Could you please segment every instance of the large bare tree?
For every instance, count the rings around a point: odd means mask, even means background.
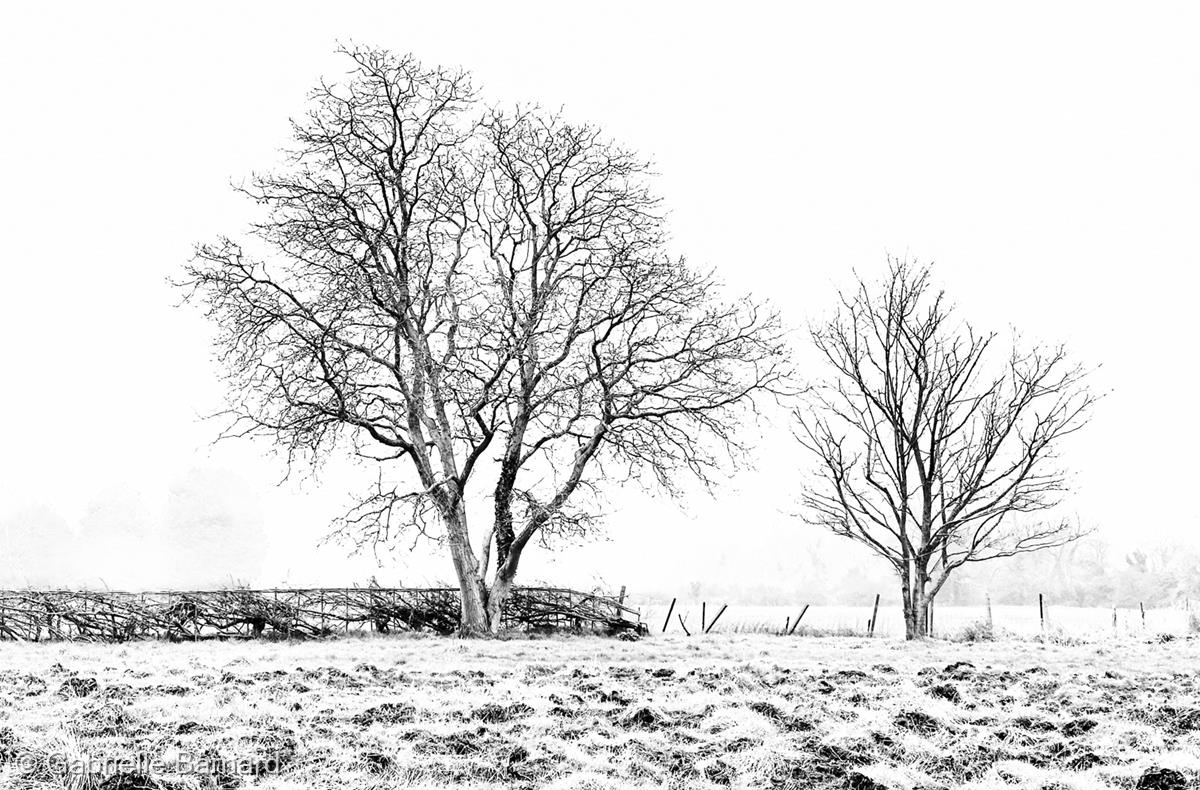
[[[900,579],[907,638],[919,638],[927,634],[928,607],[954,570],[965,565],[1063,545],[1081,534],[1069,521],[1046,518],[1067,487],[1055,454],[1062,440],[1085,425],[1096,397],[1085,387],[1086,370],[1069,362],[1063,348],[997,349],[997,336],[956,320],[943,294],[931,287],[929,268],[889,259],[889,276],[878,285],[859,280],[853,292],[844,293],[835,318],[812,329],[811,338],[833,375],[809,393],[809,402],[795,412],[798,439],[815,456],[818,482],[802,494],[808,520],[865,545],[892,565]]]
[[[681,470],[710,483],[723,460],[740,454],[738,419],[757,397],[782,391],[787,365],[777,319],[742,300],[724,300],[713,280],[666,253],[663,218],[644,163],[590,127],[530,107],[504,112],[481,105],[467,76],[375,49],[351,49],[349,78],[316,89],[308,115],[294,123],[295,145],[280,171],[254,176],[244,191],[267,209],[246,241],[222,240],[201,246],[183,281],[218,326],[217,346],[229,372],[231,435],[265,434],[287,448],[290,463],[352,448],[379,465],[379,483],[340,523],[341,531],[364,543],[384,542],[411,528],[445,543],[461,587],[463,634],[495,633],[524,550],[533,542],[584,533],[596,514],[586,493],[605,479],[641,476],[670,488]],[[492,497],[487,528],[473,538],[468,526],[468,490]]]

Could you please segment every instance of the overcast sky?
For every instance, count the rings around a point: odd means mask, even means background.
[[[96,503],[127,502],[153,525],[183,479],[236,480],[238,502],[253,501],[270,547],[255,582],[346,583],[362,579],[374,563],[314,544],[365,478],[336,464],[319,477],[278,486],[283,464],[255,444],[210,445],[217,427],[198,419],[221,404],[205,324],[164,282],[189,258],[193,243],[243,230],[251,209],[228,185],[253,169],[272,167],[314,80],[345,71],[332,52],[338,39],[412,52],[425,62],[467,67],[490,99],[564,105],[568,117],[591,121],[656,162],[677,248],[739,290],[767,296],[797,327],[827,314],[853,268],[873,277],[889,253],[935,262],[935,276],[965,316],[990,329],[1016,328],[1030,340],[1067,343],[1077,360],[1102,365],[1094,384],[1108,392],[1090,427],[1065,448],[1065,462],[1076,471],[1069,510],[1120,545],[1144,538],[1200,542],[1195,487],[1200,428],[1193,417],[1200,202],[1200,4],[1004,3],[983,14],[976,4],[719,4],[418,4],[387,3],[121,4],[8,4],[1,13],[0,228],[3,232],[0,519],[38,510],[56,513],[76,530]],[[785,515],[802,480],[795,447],[768,429],[756,475],[741,474],[711,499],[674,503],[633,491],[612,491],[608,541],[529,561],[526,577],[651,586],[719,573],[751,578],[808,535]],[[382,575],[414,581],[449,577],[448,565],[400,553]],[[734,531],[750,545],[728,550]]]

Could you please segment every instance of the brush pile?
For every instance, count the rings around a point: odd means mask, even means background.
[[[193,640],[217,638],[320,638],[355,632],[425,631],[448,635],[458,630],[460,613],[459,591],[455,588],[341,588],[140,592],[48,590],[0,590],[0,639],[24,641],[70,640],[115,642],[142,639]],[[522,631],[586,630],[613,633],[645,631],[638,614],[615,598],[558,588],[516,588],[507,603],[503,622],[505,630]]]

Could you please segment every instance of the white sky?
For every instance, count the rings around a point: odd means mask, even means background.
[[[734,288],[768,296],[798,326],[827,312],[852,268],[874,275],[889,252],[935,261],[937,277],[967,317],[986,327],[1019,329],[1030,339],[1067,342],[1079,360],[1103,364],[1094,384],[1111,392],[1065,458],[1077,472],[1071,509],[1119,544],[1144,537],[1200,542],[1194,486],[1200,431],[1191,413],[1197,389],[1194,319],[1200,224],[1200,4],[1006,3],[985,14],[974,4],[652,4],[271,3],[8,5],[0,13],[0,124],[1,338],[0,515],[43,504],[74,523],[94,501],[124,491],[157,513],[171,483],[195,467],[232,470],[258,492],[272,549],[261,582],[359,581],[372,563],[343,561],[339,549],[314,550],[314,542],[362,479],[335,467],[318,480],[276,488],[282,466],[253,445],[208,446],[215,428],[196,419],[220,403],[203,322],[165,284],[199,240],[241,231],[250,211],[228,184],[253,169],[271,166],[315,78],[343,71],[332,52],[337,39],[411,51],[427,62],[468,67],[491,98],[565,105],[568,116],[599,122],[614,136],[656,161],[678,248],[699,264],[713,266]],[[760,452],[761,475],[741,475],[712,500],[680,507],[633,492],[614,491],[608,541],[530,561],[526,576],[649,587],[719,574],[754,578],[765,556],[807,537],[783,515],[800,481],[796,449],[777,435]],[[446,577],[445,562],[412,561],[396,573],[408,580]],[[750,546],[731,551],[732,534]]]

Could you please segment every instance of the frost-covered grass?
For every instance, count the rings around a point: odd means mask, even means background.
[[[934,788],[1133,788],[1148,769],[1164,768],[1193,783],[1200,777],[1200,639],[1126,640],[1080,644],[1010,640],[976,644],[718,634],[705,637],[657,636],[634,642],[585,637],[481,642],[433,638],[380,638],[301,643],[0,644],[0,788],[126,788],[136,786],[118,759],[142,759],[154,787],[174,788],[633,787]],[[71,768],[86,764],[96,772],[89,777]]]

